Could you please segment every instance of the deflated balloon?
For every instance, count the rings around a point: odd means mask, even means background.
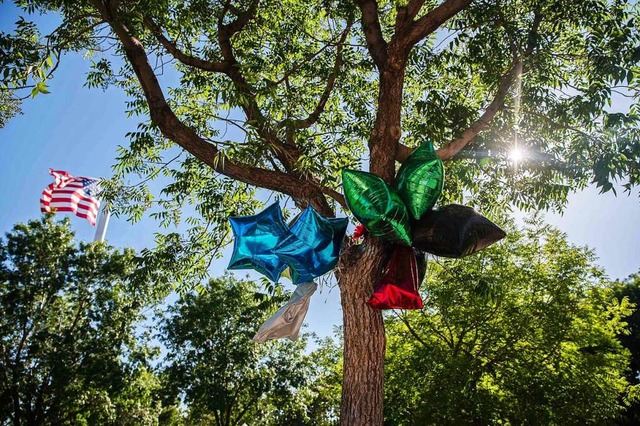
[[[470,207],[452,204],[427,213],[423,218],[413,223],[413,245],[418,249],[439,256],[457,258],[466,256],[479,251],[504,238],[506,234],[502,229]]]
[[[366,302],[371,306],[378,309],[423,309],[423,303],[418,291],[420,286],[419,274],[415,250],[413,248],[396,245],[391,257],[383,271],[383,275],[370,299]]]
[[[228,269],[254,269],[263,274],[276,283],[282,271],[286,268],[286,264],[275,255],[272,251],[282,239],[288,235],[289,231],[283,219],[282,213],[278,203],[274,203],[257,215],[244,217],[233,217],[229,219],[235,239],[233,252]]]
[[[401,167],[397,175],[396,184],[398,193],[404,202],[413,218],[418,219],[434,206],[442,191],[444,179],[444,171],[442,161],[437,157],[431,142],[427,141],[414,151]]]
[[[373,174],[361,171],[343,170],[342,173],[344,194],[348,206],[353,214],[369,231],[372,235],[392,241],[411,245],[411,233],[408,213],[404,204],[396,192],[383,181],[380,177]]]
[[[296,284],[309,281],[332,270],[337,263],[340,252],[340,248],[345,235],[349,219],[343,218],[327,218],[320,215],[310,206],[305,209],[292,226],[288,235],[282,239],[274,249],[274,253],[290,267],[292,283]]]
[[[299,284],[288,302],[263,324],[253,338],[255,342],[263,343],[268,340],[286,338],[293,341],[297,340],[300,329],[307,313],[311,297],[318,287],[314,282]]]

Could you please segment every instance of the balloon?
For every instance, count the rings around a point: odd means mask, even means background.
[[[452,204],[430,212],[418,221],[414,222],[413,227],[414,238],[413,243],[416,248],[438,256],[457,258],[466,256],[479,251],[504,238],[506,234],[502,229],[470,207]]]
[[[292,281],[293,281],[291,274],[291,269],[288,267],[286,267],[283,271],[280,276],[283,277],[287,278]]]
[[[278,203],[276,202],[257,215],[244,217],[233,217],[229,219],[235,237],[232,257],[229,264],[228,269],[245,269],[252,268],[263,274],[276,283],[282,271],[286,268],[286,264],[274,254],[273,250],[280,241],[289,234],[289,230],[285,223]]]
[[[401,167],[396,178],[396,185],[399,195],[407,207],[413,218],[418,219],[434,206],[442,191],[444,178],[444,171],[442,161],[437,157],[431,142],[427,141],[414,151]]]
[[[343,170],[342,173],[344,193],[347,204],[353,214],[369,231],[372,235],[389,240],[411,246],[411,235],[409,219],[406,207],[396,192],[391,188],[379,177],[373,174],[361,171]]]
[[[332,270],[338,262],[342,241],[345,235],[349,219],[343,218],[326,218],[318,214],[310,205],[301,214],[290,229],[290,233],[279,242],[273,251],[280,259],[288,265],[291,272],[291,279],[294,284],[309,281]]]
[[[290,300],[262,325],[256,334],[252,339],[256,342],[263,343],[268,340],[282,338],[287,338],[293,341],[297,340],[300,329],[306,315],[311,297],[317,288],[317,284],[313,282],[307,282],[297,286]]]
[[[423,303],[418,291],[420,286],[419,275],[416,258],[415,249],[402,246],[395,246],[392,255],[383,272],[383,275],[370,299],[366,302],[371,306],[378,309],[423,309]]]

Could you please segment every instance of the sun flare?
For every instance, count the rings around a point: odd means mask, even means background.
[[[524,158],[525,156],[523,151],[517,148],[513,148],[510,153],[509,157],[513,162],[517,163],[521,162]]]

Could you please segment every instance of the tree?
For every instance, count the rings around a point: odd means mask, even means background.
[[[640,275],[636,273],[625,280],[614,284],[615,295],[619,299],[621,303],[625,300],[633,304],[635,308],[633,312],[623,318],[628,325],[628,329],[618,335],[618,338],[624,347],[631,352],[631,357],[628,370],[626,375],[628,382],[634,385],[634,390],[636,397],[640,392],[640,311],[639,307],[640,301]],[[634,399],[630,398],[622,401],[627,405],[622,417],[617,423],[623,425],[632,425],[640,423],[640,397]]]
[[[241,425],[248,422],[254,425],[332,425],[336,417],[339,394],[339,382],[335,366],[340,355],[330,341],[321,342],[320,348],[306,355],[302,354],[307,344],[306,336],[295,342],[272,342],[265,344],[257,344],[251,340],[258,327],[285,298],[277,295],[270,297],[257,292],[257,286],[249,281],[242,281],[227,276],[209,281],[202,291],[185,294],[176,304],[168,309],[169,314],[163,321],[159,335],[168,349],[165,368],[163,372],[167,400],[172,401],[183,398],[188,410],[188,424],[213,424],[219,426]]]
[[[7,91],[0,89],[0,129],[6,126],[7,122],[16,115],[21,114],[20,103],[12,94]]]
[[[134,253],[130,250],[118,251],[101,244],[75,244],[68,220],[56,223],[51,216],[17,225],[0,242],[0,351],[0,425],[85,424],[156,424],[159,406],[153,395],[159,384],[146,365],[150,355],[148,346],[136,337],[135,326],[143,318],[142,310],[153,295],[149,283],[130,279],[135,269]]]
[[[423,288],[427,301],[425,310],[388,316],[389,344],[386,364],[385,417],[387,422],[394,425],[459,424],[559,424],[568,425],[609,424],[621,414],[623,397],[633,399],[629,382],[625,375],[629,353],[616,338],[627,329],[624,318],[633,310],[628,300],[617,300],[609,282],[601,270],[593,265],[594,255],[589,250],[571,246],[559,231],[536,224],[521,231],[512,230],[506,243],[490,249],[484,257],[471,257],[467,260],[431,262]]]
[[[157,251],[147,253],[149,262],[165,267],[167,279],[180,278],[187,270],[205,271],[213,254],[229,241],[227,216],[251,213],[259,204],[254,197],[256,187],[290,197],[299,208],[312,204],[320,213],[331,216],[346,206],[339,190],[341,168],[368,165],[369,170],[391,184],[396,168],[425,137],[435,140],[440,158],[448,161],[445,202],[460,200],[463,193],[497,209],[511,203],[524,208],[561,208],[568,192],[593,181],[606,192],[617,178],[629,189],[638,184],[638,104],[620,112],[607,109],[617,91],[625,97],[637,90],[638,37],[637,6],[625,2],[522,0],[493,1],[445,0],[441,3],[416,0],[293,1],[228,0],[217,2],[72,0],[35,0],[21,4],[27,12],[54,11],[62,15],[62,24],[42,43],[16,43],[18,37],[2,36],[13,43],[5,62],[11,65],[3,80],[6,87],[31,87],[36,95],[49,74],[48,59],[70,50],[87,50],[94,63],[86,84],[96,87],[118,84],[131,96],[127,113],[150,117],[130,136],[131,144],[121,150],[111,193],[129,200],[119,210],[138,219],[150,205],[159,206],[153,213],[165,224],[179,222],[184,201],[196,204],[197,216],[188,218],[191,229],[184,238],[174,234],[159,237]],[[344,377],[341,413],[342,424],[381,424],[385,337],[382,315],[363,303],[371,293],[388,249],[385,243],[368,236],[364,244],[343,250],[336,275],[342,299],[344,326]],[[156,203],[146,185],[123,186],[129,174],[152,178],[163,175],[171,180]],[[527,149],[529,160],[515,166],[506,159],[513,146]],[[178,84],[163,79],[165,68]],[[33,31],[23,23],[16,32]]]

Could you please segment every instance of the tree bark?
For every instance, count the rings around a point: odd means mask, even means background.
[[[382,312],[368,306],[366,302],[373,292],[374,286],[380,276],[386,250],[385,245],[370,238],[364,245],[350,247],[341,258],[341,264],[337,274],[343,313],[344,340],[342,396],[340,414],[340,426],[374,426],[383,424],[383,387],[385,344],[385,333]]]
[[[18,376],[17,371],[18,365],[17,361],[13,366],[12,382],[10,390],[12,398],[13,406],[13,420],[12,422],[13,426],[20,426],[21,424],[22,412],[20,400],[20,395],[18,389]],[[7,364],[8,367],[11,364]]]
[[[381,275],[382,267],[387,258],[388,245],[369,236],[361,246],[351,246],[343,254],[337,276],[340,288],[344,330],[343,381],[340,420],[341,426],[383,426],[383,394],[384,360],[386,345],[384,324],[381,310],[370,308],[366,303]],[[406,53],[392,45],[387,48],[387,61],[381,72],[376,120],[369,142],[370,156],[370,171],[391,184],[394,179],[396,151],[401,135],[401,119],[403,86],[406,63]]]
[[[401,127],[401,118],[404,78],[406,62],[406,58],[402,57],[396,58],[391,57],[389,66],[381,73],[376,120],[369,143],[370,153],[370,172],[382,177],[387,183],[391,183],[395,175],[395,164],[396,152],[402,132]]]

